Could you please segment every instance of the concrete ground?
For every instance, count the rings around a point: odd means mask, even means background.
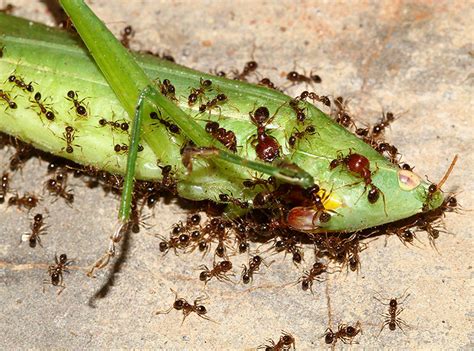
[[[86,278],[85,271],[103,251],[114,225],[118,203],[117,199],[98,190],[89,190],[78,182],[74,188],[76,200],[72,208],[46,197],[39,208],[48,210],[49,233],[42,238],[43,247],[32,249],[25,244],[19,245],[20,235],[29,229],[29,217],[15,208],[0,206],[0,344],[2,349],[49,348],[148,348],[178,350],[252,350],[270,338],[276,341],[284,329],[295,337],[297,350],[325,348],[323,334],[328,326],[360,321],[363,331],[351,346],[337,342],[337,348],[472,349],[472,230],[473,188],[472,165],[474,50],[473,46],[474,14],[473,1],[385,1],[346,2],[318,1],[227,1],[89,1],[99,16],[117,33],[128,23],[137,31],[131,47],[173,54],[179,63],[204,71],[241,69],[246,61],[255,58],[263,69],[258,72],[283,85],[285,73],[294,69],[317,72],[322,78],[322,84],[315,86],[318,93],[349,97],[351,110],[364,123],[376,122],[384,108],[400,115],[387,134],[389,141],[396,144],[407,162],[435,182],[441,178],[456,153],[460,158],[444,189],[457,192],[464,211],[459,214],[449,214],[445,221],[450,234],[442,234],[436,243],[439,253],[430,246],[424,235],[414,247],[406,247],[395,237],[373,241],[361,255],[362,266],[359,274],[343,272],[329,275],[329,280],[314,285],[314,295],[288,283],[294,282],[303,272],[282,256],[273,256],[274,263],[255,279],[252,287],[212,282],[205,288],[209,321],[191,315],[182,324],[182,314],[174,310],[167,315],[154,315],[155,311],[168,309],[175,299],[170,287],[191,302],[205,293],[197,277],[199,264],[210,265],[212,260],[197,253],[189,255],[160,255],[155,232],[167,235],[172,224],[186,215],[185,209],[174,203],[158,205],[150,221],[154,228],[131,236],[126,256],[109,289],[101,289],[108,277],[107,270],[99,272],[96,279]],[[387,297],[401,296],[406,289],[409,294],[400,317],[410,326],[393,332],[386,327],[379,335],[386,307],[372,297],[378,294]],[[75,262],[65,279],[66,289],[58,296],[54,287],[46,285],[43,293],[42,281],[49,278],[45,270],[56,254],[66,253]],[[46,164],[33,159],[15,179],[12,187],[22,191],[42,191]],[[16,0],[14,14],[53,25],[53,18],[44,1]],[[247,257],[238,257],[233,260],[237,277]],[[6,169],[8,154],[0,152],[0,169]],[[288,91],[293,95],[305,88],[301,86]],[[305,267],[312,260],[308,249]]]

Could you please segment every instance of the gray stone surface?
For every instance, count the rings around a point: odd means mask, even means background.
[[[99,191],[91,191],[78,183],[74,188],[77,200],[72,208],[46,197],[41,206],[48,209],[49,233],[42,238],[43,248],[18,245],[21,233],[29,229],[28,216],[14,208],[0,207],[0,346],[6,349],[45,348],[150,348],[199,350],[254,349],[268,338],[277,339],[283,329],[295,335],[298,351],[326,347],[321,336],[329,324],[362,322],[363,333],[352,346],[337,343],[337,348],[472,349],[472,200],[473,46],[473,1],[385,2],[265,1],[171,1],[93,1],[92,6],[116,34],[128,23],[138,32],[131,47],[172,53],[181,64],[206,71],[239,69],[252,57],[263,67],[260,73],[284,85],[284,73],[295,69],[318,72],[324,81],[316,87],[320,93],[350,97],[351,110],[362,122],[373,123],[379,118],[382,108],[400,113],[400,117],[387,134],[388,139],[399,147],[405,161],[416,166],[416,171],[434,181],[441,179],[455,153],[461,157],[444,190],[456,191],[465,211],[447,216],[446,225],[450,233],[442,235],[437,242],[439,253],[432,248],[424,235],[415,247],[406,247],[395,237],[373,241],[361,255],[362,265],[360,274],[332,274],[326,282],[315,285],[313,295],[291,285],[302,272],[286,258],[273,256],[274,263],[256,278],[252,288],[210,282],[206,288],[208,314],[214,323],[192,315],[182,324],[182,314],[173,310],[167,315],[154,315],[154,311],[167,309],[174,300],[170,287],[190,301],[203,294],[203,287],[197,279],[197,266],[211,263],[212,257],[201,258],[200,254],[160,256],[155,233],[166,234],[177,219],[185,217],[185,210],[175,204],[158,204],[150,222],[154,228],[131,236],[125,261],[104,299],[95,297],[107,277],[107,271],[100,272],[95,280],[87,278],[84,272],[104,250],[115,221],[118,200]],[[372,298],[377,292],[389,297],[402,295],[406,288],[410,294],[400,317],[410,325],[404,332],[385,330],[378,336],[386,307]],[[65,252],[76,262],[65,278],[66,288],[58,297],[55,289],[47,284],[44,294],[41,281],[47,277],[46,269],[56,253]],[[15,189],[42,192],[44,163],[32,160],[14,181]],[[18,0],[14,14],[52,24],[52,16],[42,1]],[[5,167],[9,154],[0,152],[1,168]],[[234,260],[235,267],[240,267],[247,257],[239,257]],[[305,87],[301,86],[290,91],[294,95]],[[330,296],[330,321],[326,296]],[[308,249],[306,266],[312,260]]]

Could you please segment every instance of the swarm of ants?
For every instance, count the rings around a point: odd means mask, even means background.
[[[205,285],[212,281],[248,284],[254,283],[258,273],[270,268],[269,255],[289,255],[293,264],[299,267],[304,261],[304,248],[310,247],[314,253],[314,260],[300,277],[295,277],[294,284],[300,284],[301,290],[313,292],[314,285],[327,279],[327,275],[343,270],[358,272],[361,266],[360,254],[367,246],[367,239],[385,235],[395,235],[406,245],[413,244],[419,232],[427,232],[430,244],[434,247],[439,234],[445,232],[442,222],[445,213],[459,211],[459,204],[453,195],[447,196],[442,206],[434,211],[426,211],[414,217],[356,233],[308,235],[296,231],[284,224],[278,213],[289,214],[295,194],[317,207],[320,221],[330,220],[330,213],[325,210],[317,185],[311,189],[277,183],[273,177],[265,179],[248,179],[243,182],[244,187],[262,189],[252,201],[253,210],[238,218],[228,218],[223,215],[226,203],[246,209],[250,204],[221,193],[221,204],[205,201],[195,204],[195,212],[190,214],[185,221],[174,224],[168,237],[157,234],[160,253],[180,255],[197,251],[213,257],[212,266],[201,265],[196,280]],[[123,181],[120,176],[113,175],[90,166],[83,166],[48,155],[15,138],[0,133],[0,149],[7,147],[15,151],[9,161],[9,169],[3,172],[0,189],[0,204],[17,207],[21,210],[32,211],[42,199],[33,193],[17,194],[9,185],[11,175],[17,173],[31,157],[40,157],[48,162],[47,173],[49,177],[44,184],[44,192],[72,207],[74,202],[74,193],[68,184],[69,177],[81,178],[89,188],[102,187],[106,193],[120,194]],[[383,113],[381,119],[372,127],[358,127],[349,111],[347,100],[342,97],[330,98],[305,90],[289,103],[301,128],[292,133],[287,144],[292,148],[307,135],[317,133],[315,126],[304,126],[306,115],[302,102],[309,99],[331,109],[330,113],[335,121],[346,128],[402,169],[411,170],[410,166],[400,162],[398,149],[383,140],[384,132],[397,117],[391,112]],[[160,198],[177,194],[177,183],[171,166],[163,166],[161,182],[137,181],[133,197],[131,230],[135,233],[148,226],[143,215],[145,207],[152,210]],[[269,134],[266,128],[273,118],[265,106],[260,106],[249,112],[249,118],[257,130],[252,145],[261,160],[271,162],[280,155],[280,147],[277,140]],[[372,182],[367,160],[363,155],[351,154],[333,159],[330,168],[345,167],[365,182],[369,202],[374,203],[382,195]],[[217,108],[228,99],[224,94],[218,92],[212,100],[204,97],[213,90],[212,81],[201,79],[199,86],[189,89],[188,105],[198,104],[200,113]],[[349,343],[363,330],[358,321],[354,326],[341,323],[335,332],[328,327],[323,336],[326,344]],[[174,309],[183,312],[183,321],[193,312],[203,319],[209,319],[202,297],[191,303],[175,294],[175,300],[170,308],[156,314],[169,313]],[[44,214],[36,213],[32,219],[29,231],[21,236],[21,242],[27,242],[32,249],[45,244],[40,238],[48,232]],[[60,288],[59,293],[65,289],[63,274],[71,262],[62,253],[48,269],[49,279],[45,281]],[[237,144],[234,132],[220,127],[219,123],[208,121],[206,131],[230,150],[235,152]],[[401,311],[396,297],[388,301],[389,308],[381,329],[388,325],[390,331],[408,325],[398,317]],[[258,348],[266,350],[288,350],[295,347],[295,337],[284,331],[277,342],[271,340]],[[301,83],[311,86],[321,82],[321,76],[313,74],[306,75],[293,71],[286,75],[292,86]],[[246,80],[259,68],[257,62],[249,60],[241,71],[233,71],[228,75],[235,79]],[[86,118],[89,112],[86,105],[72,89],[67,95],[78,116]],[[36,92],[32,104],[37,107],[40,115],[50,120],[54,119],[54,110],[42,101],[41,94]],[[231,258],[240,254],[249,254],[248,264],[242,265],[238,280],[233,279],[235,266]],[[66,153],[74,152],[74,129],[66,125],[63,136]],[[98,125],[122,132],[129,130],[128,123],[101,119]],[[180,133],[177,126],[153,111],[149,116],[166,127],[170,133]],[[163,95],[176,100],[174,87],[168,79],[158,83]],[[11,75],[8,81],[32,93],[33,88],[19,77]],[[122,43],[127,46],[133,34],[132,27],[126,27],[123,33]],[[258,84],[274,89],[279,89],[267,78],[259,78]],[[12,108],[16,107],[10,96],[0,90],[0,97]],[[440,190],[449,172],[441,182],[430,187],[430,193]],[[116,144],[115,152],[127,152],[126,145]],[[267,244],[268,250],[260,252],[254,246]],[[219,72],[219,76],[226,76],[225,72]]]

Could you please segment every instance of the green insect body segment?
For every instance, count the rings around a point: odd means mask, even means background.
[[[251,189],[243,186],[243,180],[264,176],[247,167],[244,160],[238,165],[214,159],[194,158],[192,172],[188,172],[182,163],[181,147],[191,138],[199,146],[223,147],[203,130],[208,120],[217,121],[220,126],[235,133],[237,140],[237,153],[226,152],[231,157],[258,160],[252,143],[257,129],[248,114],[260,106],[266,106],[275,118],[266,127],[269,134],[277,140],[281,147],[281,158],[274,161],[272,165],[286,171],[280,160],[294,164],[311,175],[327,196],[325,205],[332,215],[327,223],[316,222],[308,231],[354,231],[405,218],[420,212],[427,202],[430,209],[438,208],[444,199],[439,190],[428,196],[428,184],[409,171],[402,171],[362,141],[337,124],[310,103],[304,103],[306,118],[304,124],[297,122],[294,110],[289,105],[291,98],[277,91],[241,82],[226,79],[199,72],[150,56],[136,55],[135,59],[149,78],[140,75],[134,65],[130,64],[131,56],[120,59],[122,70],[116,72],[112,64],[101,72],[78,37],[62,31],[16,18],[0,14],[0,46],[4,55],[0,58],[0,87],[2,94],[16,102],[16,108],[11,108],[5,98],[0,99],[0,131],[17,137],[41,149],[85,165],[90,165],[114,173],[124,174],[128,153],[114,151],[114,145],[130,144],[127,132],[98,124],[101,119],[112,121],[130,121],[129,114],[134,112],[141,90],[147,86],[148,78],[159,84],[168,78],[176,89],[173,99],[160,96],[144,106],[142,137],[143,150],[137,154],[136,179],[161,180],[163,165],[171,165],[178,184],[177,189],[180,196],[194,200],[209,199],[219,201],[219,194],[225,194],[249,203],[263,187]],[[373,204],[367,200],[368,188],[362,179],[349,171],[343,164],[330,170],[330,163],[340,155],[363,154],[370,162],[373,183],[383,195]],[[188,102],[190,89],[199,87],[201,80],[212,80],[212,89],[204,94],[203,103],[222,93],[228,100],[210,111],[199,112],[199,102],[191,106]],[[289,136],[296,130],[302,131],[307,125],[314,125],[316,133],[301,138],[293,149],[288,143]],[[12,74],[33,86],[34,92],[26,91],[8,79]],[[179,133],[171,133],[162,121],[172,122],[182,127]],[[88,38],[81,33],[85,40],[94,40],[102,45],[111,44],[102,40],[99,32]],[[112,49],[103,46],[104,60],[113,60]],[[150,119],[151,111],[158,112],[160,120]],[[54,120],[47,119],[45,111],[54,112]],[[85,114],[78,113],[77,104],[86,108]],[[185,129],[183,118],[187,119],[192,128]],[[73,127],[73,135],[67,134],[66,127]],[[134,79],[137,83],[131,86],[126,83]],[[67,96],[70,91],[74,92],[74,98]],[[309,215],[301,220],[308,221],[310,210],[306,209]],[[39,91],[42,99],[34,99]]]

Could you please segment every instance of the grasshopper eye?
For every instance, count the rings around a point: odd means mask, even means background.
[[[408,170],[401,170],[399,171],[398,172],[398,179],[399,185],[401,189],[406,191],[410,191],[414,189],[420,185],[421,181],[421,179],[414,173]]]

